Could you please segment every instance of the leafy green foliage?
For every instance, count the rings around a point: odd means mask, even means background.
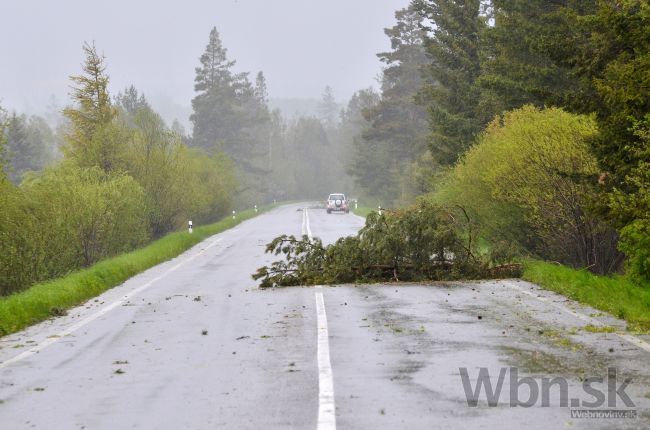
[[[46,169],[43,174],[26,179],[23,188],[37,213],[38,224],[43,230],[43,238],[52,247],[48,251],[51,270],[56,270],[59,274],[80,266],[86,267],[106,257],[130,250],[144,243],[148,237],[148,230],[143,218],[145,213],[143,190],[132,177],[124,174],[108,175],[97,167],[85,168],[64,165],[58,168]]]
[[[629,276],[633,279],[640,282],[647,282],[650,278],[650,220],[645,218],[636,220],[624,227],[621,231],[621,238],[619,248],[629,258],[626,262]]]
[[[0,231],[0,277],[0,295],[20,289],[42,276],[43,244],[36,220],[27,204],[23,193],[13,184],[6,179],[0,177]]]
[[[635,132],[643,144],[636,150],[638,160],[636,167],[632,168],[626,177],[622,189],[616,189],[611,193],[609,206],[614,213],[633,220],[620,230],[621,238],[619,246],[622,252],[626,253],[628,273],[631,277],[639,281],[650,281],[650,115],[647,115],[645,121],[641,123],[635,128]],[[625,190],[635,190],[630,192]]]
[[[588,141],[598,133],[593,119],[568,113],[556,108],[539,110],[529,105],[499,117],[489,126],[478,144],[467,152],[451,173],[447,184],[438,194],[439,199],[463,205],[482,222],[486,225],[485,235],[495,243],[502,241],[513,242],[542,256],[578,267],[587,267],[597,273],[608,273],[619,269],[622,257],[616,250],[616,233],[588,209],[597,195],[595,181],[598,171],[597,161],[589,151]]]
[[[0,256],[0,295],[19,290],[35,282],[62,275],[80,267],[86,267],[103,258],[130,250],[144,243],[148,236],[147,227],[144,221],[143,189],[128,175],[108,175],[98,168],[81,168],[68,164],[60,167],[47,169],[41,175],[28,175],[20,188],[4,182],[0,195],[3,210],[0,219],[0,244],[4,252]]]
[[[207,155],[196,150],[187,148],[176,134],[168,130],[159,116],[149,108],[141,108],[132,117],[133,128],[129,130],[130,138],[125,157],[125,163],[128,171],[144,189],[150,230],[154,237],[159,237],[183,226],[189,218],[197,222],[214,220],[224,215],[229,210],[234,184],[234,178],[231,165],[221,153]]]
[[[476,236],[477,227],[462,208],[441,206],[421,199],[416,205],[405,209],[380,214],[373,212],[367,216],[365,226],[357,235],[339,239],[333,244],[326,246],[318,239],[310,241],[308,237],[280,236],[267,245],[267,252],[277,255],[283,255],[284,259],[259,269],[253,276],[263,287],[374,281],[405,281],[474,278],[493,276],[515,276],[520,266],[513,264],[490,268],[486,258],[478,254]]]

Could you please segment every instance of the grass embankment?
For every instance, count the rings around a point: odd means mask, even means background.
[[[175,257],[208,237],[226,230],[256,215],[255,211],[251,209],[238,213],[236,219],[229,216],[216,223],[195,228],[191,235],[186,230],[172,233],[140,249],[104,260],[86,269],[79,270],[61,278],[37,284],[26,290],[0,299],[0,336],[16,332],[28,326],[44,320],[52,316],[63,314],[65,310],[80,304],[96,296],[109,289],[121,284],[128,279],[156,265]],[[270,206],[259,210],[260,213],[272,208]]]
[[[537,261],[532,261],[525,264],[523,278],[546,289],[554,291],[575,300],[611,314],[628,322],[628,329],[634,331],[650,331],[650,285],[639,285],[623,277],[617,277],[597,276],[585,270],[578,270],[555,264]]]

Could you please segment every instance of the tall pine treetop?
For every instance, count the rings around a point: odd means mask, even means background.
[[[91,139],[97,128],[110,123],[116,115],[116,110],[112,107],[108,89],[109,78],[105,71],[105,57],[97,53],[95,45],[84,42],[83,49],[85,60],[81,70],[85,73],[69,77],[73,83],[71,96],[76,104],[76,108],[68,108],[64,110],[64,114],[72,123],[74,131],[83,135],[76,138]]]
[[[255,94],[258,101],[262,104],[266,105],[268,102],[268,91],[267,82],[265,77],[262,71],[259,71],[256,77],[255,88]]]
[[[99,166],[106,172],[110,172],[117,168],[119,160],[119,147],[123,144],[122,139],[112,135],[115,130],[109,130],[118,111],[111,103],[108,87],[109,78],[105,71],[104,56],[97,53],[94,44],[84,43],[83,48],[85,59],[83,66],[83,74],[69,77],[73,83],[71,95],[76,106],[64,109],[64,114],[70,121],[70,128],[65,137],[67,144],[64,148],[64,153],[84,167]]]
[[[216,27],[213,27],[209,36],[209,41],[204,52],[200,58],[201,65],[195,69],[196,73],[195,82],[195,92],[207,92],[217,86],[229,83],[232,78],[230,70],[236,62],[227,60],[227,50],[223,45]]]

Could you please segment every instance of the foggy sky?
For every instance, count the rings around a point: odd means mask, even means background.
[[[194,69],[205,46],[212,26],[217,26],[231,59],[237,59],[236,71],[251,71],[253,80],[258,69],[265,71],[271,98],[320,97],[325,85],[331,85],[340,102],[346,99],[355,91],[375,84],[381,65],[375,54],[389,49],[390,44],[382,29],[394,25],[394,11],[408,5],[408,0],[189,0],[182,1],[134,0],[92,1],[87,0],[0,0],[0,106],[21,111],[42,112],[53,94],[60,106],[68,103],[69,75],[79,73],[83,57],[81,47],[84,40],[94,41],[99,51],[106,55],[112,95],[132,83],[155,104],[188,107],[193,94]]]

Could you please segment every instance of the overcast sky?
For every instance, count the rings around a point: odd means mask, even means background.
[[[81,46],[84,40],[93,41],[107,59],[111,93],[115,93],[131,83],[156,103],[171,103],[188,107],[193,94],[194,69],[206,44],[211,27],[216,25],[231,58],[237,60],[236,70],[255,73],[262,69],[267,77],[271,98],[319,97],[325,85],[332,85],[340,102],[346,99],[355,91],[375,84],[381,65],[375,54],[389,49],[389,42],[382,29],[393,25],[395,11],[408,5],[408,0],[189,0],[182,1],[156,0],[120,0],[102,1],[80,0],[0,0],[0,102],[5,108],[41,112],[54,94],[61,105],[68,102],[69,75],[79,73],[82,56]]]

